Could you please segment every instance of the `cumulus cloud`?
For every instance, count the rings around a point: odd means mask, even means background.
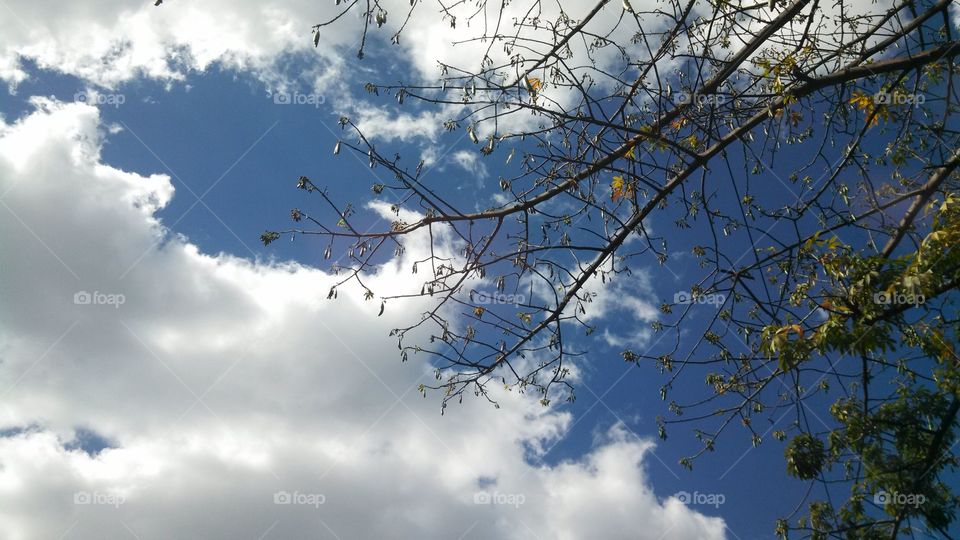
[[[280,86],[294,76],[283,68],[281,60],[299,54],[312,67],[295,76],[311,84],[328,83],[336,79],[340,63],[332,48],[353,41],[353,29],[346,18],[345,24],[325,32],[323,47],[314,48],[310,38],[310,26],[326,15],[316,3],[305,0],[256,1],[206,0],[202,2],[168,2],[155,7],[152,2],[127,2],[119,0],[98,0],[87,2],[57,2],[53,0],[41,0],[33,2],[15,1],[3,3],[5,14],[0,20],[0,78],[14,85],[29,76],[21,63],[25,60],[36,62],[40,67],[75,76],[91,84],[109,88],[143,77],[166,81],[182,81],[191,71],[203,71],[216,64],[228,69],[251,73],[268,83]],[[326,66],[322,72],[315,69],[318,62]]]
[[[554,465],[531,466],[570,426],[571,414],[514,394],[500,394],[501,409],[469,398],[440,417],[436,400],[417,396],[417,386],[433,377],[425,357],[401,364],[386,331],[418,309],[415,303],[375,316],[379,306],[363,300],[359,291],[342,290],[337,301],[325,300],[334,276],[300,265],[204,254],[189,241],[166,230],[154,215],[174,194],[169,177],[120,170],[101,162],[99,148],[105,133],[95,107],[37,99],[37,111],[16,122],[0,124],[0,253],[4,278],[0,282],[0,509],[0,536],[14,540],[41,538],[227,538],[231,537],[456,538],[723,538],[723,520],[701,516],[675,500],[655,497],[642,465],[653,443],[633,437],[617,426],[583,458]],[[375,290],[413,288],[405,260],[388,262],[368,283]],[[417,257],[415,244],[404,257]]]

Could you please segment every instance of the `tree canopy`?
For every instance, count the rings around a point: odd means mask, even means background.
[[[536,0],[385,3],[337,0],[337,14],[313,27],[317,37],[330,25],[361,20],[358,61],[369,48],[401,45],[408,22],[427,13],[465,31],[458,62],[440,61],[435,79],[366,84],[371,99],[416,104],[436,115],[446,131],[465,133],[483,160],[498,161],[500,194],[482,211],[456,206],[449,195],[456,177],[425,181],[423,164],[379,151],[377,141],[346,116],[334,153],[356,152],[371,166],[388,170],[393,182],[372,185],[373,196],[391,204],[397,217],[388,227],[367,229],[359,225],[357,205],[334,199],[308,170],[296,186],[316,197],[318,211],[292,210],[293,227],[264,233],[265,244],[285,235],[318,236],[327,256],[346,254],[336,267],[345,282],[358,282],[385,311],[404,294],[367,289],[363,277],[416,231],[451,238],[459,253],[437,251],[412,267],[432,308],[394,331],[402,355],[430,354],[437,365],[437,382],[421,391],[438,390],[442,406],[471,394],[489,399],[489,384],[538,393],[543,403],[575,397],[568,366],[586,352],[575,345],[601,325],[587,314],[596,289],[635,279],[638,267],[666,265],[681,254],[697,260],[701,279],[688,284],[688,297],[667,293],[651,326],[660,347],[624,347],[622,360],[661,374],[661,395],[672,413],[658,420],[661,437],[688,423],[703,444],[700,453],[679,458],[687,468],[716,446],[729,425],[743,425],[756,445],[780,440],[788,473],[815,486],[802,510],[784,509],[784,519],[771,526],[782,536],[889,538],[932,531],[947,534],[959,501],[948,479],[954,468],[960,370],[957,301],[960,276],[960,145],[956,56],[960,54],[950,0],[908,0],[895,3],[722,0],[601,1],[569,8]],[[480,282],[525,299],[517,304],[491,304],[475,291]],[[685,404],[671,398],[678,385],[702,386],[701,399]],[[765,421],[788,415],[795,419],[788,430],[766,429]]]

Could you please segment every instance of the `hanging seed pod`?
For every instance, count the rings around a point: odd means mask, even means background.
[[[340,153],[341,145],[341,141],[337,141],[337,142],[333,151],[334,155],[338,155]]]
[[[481,154],[488,155],[492,153],[494,149],[494,136],[490,135],[488,139],[488,143],[481,149]]]

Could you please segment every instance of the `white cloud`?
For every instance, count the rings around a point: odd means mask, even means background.
[[[449,117],[443,109],[433,112],[422,112],[418,114],[400,113],[392,114],[387,108],[374,104],[356,101],[347,97],[342,97],[339,106],[352,111],[356,125],[368,137],[388,142],[397,140],[407,142],[417,139],[436,140],[442,130],[443,122]],[[389,98],[379,98],[385,100]]]
[[[310,37],[310,25],[325,14],[315,3],[304,0],[256,2],[252,1],[206,0],[199,2],[170,1],[154,8],[153,2],[130,3],[118,0],[101,0],[63,3],[52,0],[4,2],[5,14],[0,21],[0,78],[14,85],[28,76],[19,65],[24,58],[34,61],[41,67],[76,76],[91,83],[110,88],[139,77],[172,81],[183,80],[191,70],[204,71],[217,62],[227,68],[251,72],[269,82],[277,82],[281,77],[277,61],[286,55],[297,54],[322,57],[327,65],[338,63],[330,48],[352,38],[348,25],[325,32],[324,47],[313,49]],[[316,78],[317,72],[311,71],[304,76]],[[328,76],[335,76],[335,69],[328,69]]]
[[[501,395],[501,410],[471,398],[439,415],[436,397],[419,398],[416,386],[431,379],[432,371],[423,356],[401,365],[387,330],[417,311],[417,305],[389,305],[383,317],[377,318],[378,303],[363,301],[357,291],[342,290],[337,301],[325,300],[333,277],[313,268],[204,254],[186,240],[165,230],[153,214],[174,196],[169,177],[122,171],[100,162],[99,147],[104,131],[94,107],[34,100],[40,110],[15,123],[0,125],[0,254],[4,276],[0,283],[0,396],[0,429],[34,425],[34,429],[0,438],[0,536],[7,539],[136,537],[141,538],[299,538],[305,534],[345,538],[530,538],[529,529],[542,538],[723,538],[723,521],[698,514],[673,499],[656,500],[641,464],[652,443],[631,437],[619,426],[581,460],[531,468],[529,458],[563,435],[571,415],[514,394]],[[375,292],[417,287],[405,273],[418,248],[411,244],[404,261],[394,261],[368,280]],[[115,445],[95,456],[63,448],[81,426],[99,433]],[[120,307],[73,303],[78,290],[125,295]],[[323,505],[275,505],[274,493],[284,490],[314,503],[322,493]],[[473,504],[480,487],[503,501],[524,497],[522,506]],[[75,495],[107,504],[75,504]]]
[[[481,161],[479,151],[459,150],[451,155],[452,162],[466,171],[472,173],[475,179],[482,179],[487,177],[488,173],[486,165]]]
[[[647,328],[640,329],[630,334],[620,335],[610,331],[608,328],[605,328],[601,336],[608,346],[615,348],[637,348],[644,347],[649,341],[652,332]]]

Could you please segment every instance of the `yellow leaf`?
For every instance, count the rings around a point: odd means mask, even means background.
[[[533,77],[528,76],[526,80],[527,88],[528,92],[532,94],[536,93],[540,90],[542,86],[542,82],[539,78]]]
[[[784,335],[785,338],[791,332],[795,332],[801,340],[804,336],[804,331],[802,327],[798,324],[794,324],[792,325],[788,325],[781,328],[775,333],[778,335]]]
[[[477,317],[481,317],[485,311],[485,308],[479,306],[474,308],[474,313]]]
[[[614,176],[611,183],[611,200],[615,201],[620,198],[624,197],[628,197],[632,194],[633,190],[632,184],[627,183],[622,176]]]
[[[867,110],[871,108],[873,103],[872,97],[868,95],[859,91],[855,91],[852,98],[849,101],[849,103],[855,105],[855,107],[861,110]]]
[[[867,94],[859,91],[854,91],[853,96],[849,99],[849,103],[855,106],[858,110],[863,111],[867,118],[871,118],[869,125],[871,127],[878,124],[881,119],[885,122],[889,122],[891,118],[891,114],[889,108],[884,104],[877,105],[873,96]]]

